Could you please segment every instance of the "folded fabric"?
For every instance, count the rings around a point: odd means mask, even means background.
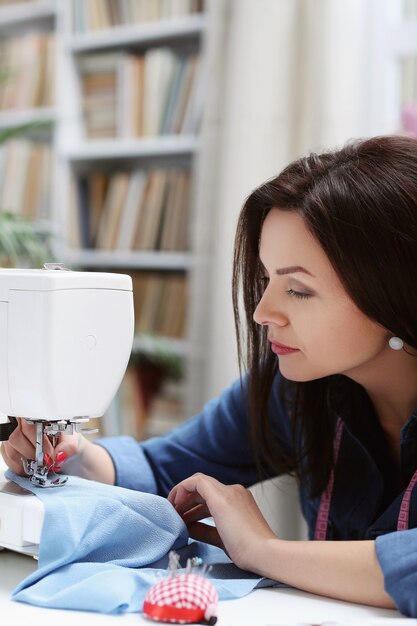
[[[220,599],[236,598],[247,594],[257,586],[277,584],[236,568],[221,549],[198,542],[189,542],[186,526],[171,504],[162,497],[95,482],[71,476],[64,487],[45,489],[36,487],[28,479],[18,476],[8,469],[6,477],[32,492],[43,501],[45,512],[40,542],[38,569],[20,583],[12,594],[15,600],[44,607],[75,609],[107,613],[138,612],[142,610],[143,600],[149,586],[166,574],[168,553],[172,550],[178,552],[182,565],[189,557],[200,556],[206,564],[212,564],[210,579],[217,589]]]

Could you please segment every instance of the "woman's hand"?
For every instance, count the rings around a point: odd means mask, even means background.
[[[7,441],[3,442],[0,450],[3,458],[8,467],[16,473],[20,475],[26,475],[23,468],[22,458],[29,460],[35,459],[36,425],[30,424],[24,418],[18,418],[18,425],[12,433]],[[59,471],[62,463],[79,451],[80,441],[78,434],[68,435],[61,434],[54,452],[50,439],[45,434],[44,439],[44,452],[47,463],[49,454],[51,464],[54,459],[54,470]]]
[[[251,563],[256,561],[260,551],[267,539],[277,539],[262,514],[256,503],[252,494],[247,489],[240,485],[225,486],[215,479],[200,473],[197,473],[175,486],[167,497],[185,521],[191,538],[222,547],[239,568],[251,570]],[[216,528],[198,521],[211,516],[215,519]]]
[[[115,484],[115,470],[112,459],[109,454],[104,448],[89,441],[80,433],[75,433],[70,435],[61,434],[54,451],[49,436],[44,435],[44,454],[49,455],[54,471],[60,471],[62,464],[62,472],[109,484]],[[22,458],[29,460],[35,459],[36,425],[28,423],[25,419],[18,418],[18,425],[7,441],[3,442],[0,450],[5,463],[18,474],[25,476],[22,462]],[[49,465],[48,457],[44,460]]]

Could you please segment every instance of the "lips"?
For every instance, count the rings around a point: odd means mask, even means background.
[[[298,349],[270,340],[271,344],[271,349],[275,354],[282,355],[286,355],[294,353],[299,351]]]

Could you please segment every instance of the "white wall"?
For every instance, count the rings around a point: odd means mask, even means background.
[[[279,0],[231,0],[227,40],[222,59],[226,76],[216,168],[216,193],[213,214],[217,216],[214,227],[207,337],[208,365],[205,387],[206,398],[216,395],[238,375],[235,335],[231,299],[231,275],[234,234],[239,211],[248,193],[257,185],[277,173],[292,159],[306,152],[340,145],[347,139],[368,134],[370,112],[367,103],[370,85],[372,38],[366,26],[373,11],[374,0]],[[297,526],[300,522],[296,514],[297,502],[294,486],[285,481],[277,487],[256,492],[276,530],[290,537],[301,532]]]
[[[231,0],[232,12],[223,59],[227,74],[222,116],[222,130],[217,151],[217,199],[213,212],[216,216],[212,254],[209,321],[209,364],[206,382],[206,398],[217,394],[238,375],[231,298],[231,271],[234,235],[239,212],[248,193],[260,183],[279,172],[290,160],[310,150],[319,150],[340,145],[347,139],[367,134],[370,113],[367,106],[370,65],[370,40],[365,25],[369,20],[369,2],[365,0],[346,0],[342,3],[331,0],[260,0]]]
[[[265,0],[260,3],[249,0],[240,0],[232,3],[233,8],[223,60],[227,71],[222,117],[222,131],[217,152],[217,204],[215,208],[216,221],[214,228],[211,275],[209,367],[206,384],[207,398],[216,394],[238,375],[235,337],[231,301],[231,274],[234,236],[238,215],[245,198],[255,186],[265,179],[275,174],[285,163],[288,152],[291,132],[289,101],[282,99],[281,106],[277,106],[280,90],[292,84],[293,78],[287,55],[291,53],[294,45],[288,23],[295,23],[295,4],[290,0]],[[267,31],[271,22],[276,24],[274,37],[268,44],[263,40],[260,46],[260,33]],[[271,54],[274,59],[274,76],[269,76]]]

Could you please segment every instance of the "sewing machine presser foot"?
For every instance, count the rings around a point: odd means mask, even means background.
[[[55,422],[28,420],[28,423],[36,425],[36,441],[35,454],[36,458],[32,460],[22,459],[23,467],[25,472],[29,477],[30,481],[39,487],[58,487],[63,485],[68,481],[68,476],[61,476],[55,473],[53,463],[48,465],[45,458],[44,449],[44,435],[49,436],[52,440],[53,449],[56,446],[60,433],[67,433],[80,432],[80,425],[90,420],[87,418],[76,418],[71,420],[60,420]],[[97,432],[97,429],[82,429],[82,432],[86,432],[90,433]]]

